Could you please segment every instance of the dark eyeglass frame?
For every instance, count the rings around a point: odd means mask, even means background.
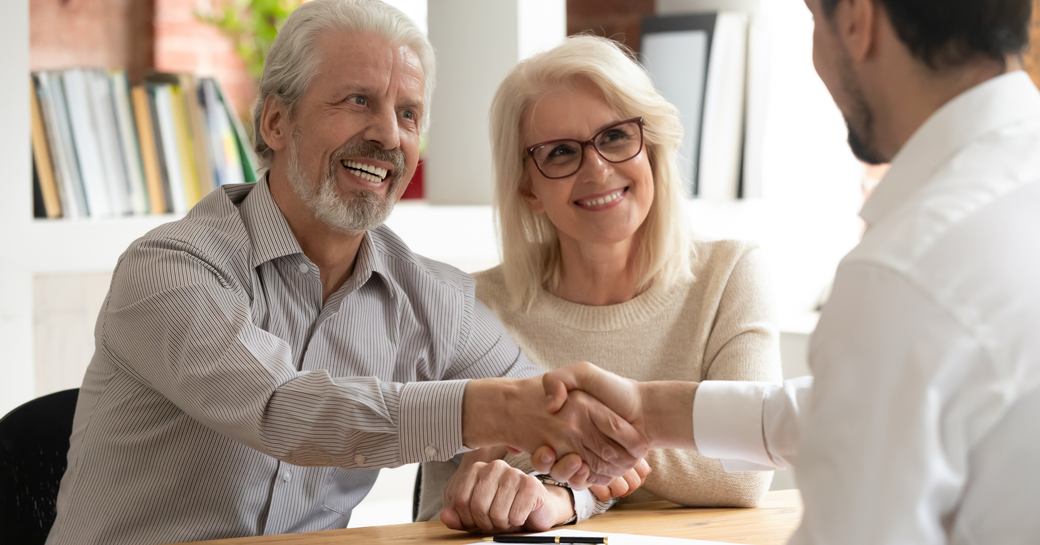
[[[583,141],[572,139],[557,139],[534,144],[526,149],[527,155],[540,173],[547,179],[563,179],[572,176],[582,169],[585,156],[585,148],[590,145],[601,158],[610,163],[617,164],[628,161],[639,155],[644,146],[644,120],[642,116],[622,120],[605,127],[595,133],[590,139]],[[562,176],[551,176],[545,173],[535,156],[535,152],[542,147],[565,142],[576,143],[581,151],[579,161],[574,171]],[[604,133],[617,127],[634,122],[639,126],[639,144],[632,156],[619,160],[612,160],[606,157],[599,149],[595,143],[596,139]]]

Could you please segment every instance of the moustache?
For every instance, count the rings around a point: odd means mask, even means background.
[[[336,151],[333,157],[332,171],[341,161],[351,158],[366,158],[391,164],[392,168],[387,180],[393,186],[405,175],[405,160],[404,153],[399,149],[386,150],[367,140],[357,142],[347,143]]]

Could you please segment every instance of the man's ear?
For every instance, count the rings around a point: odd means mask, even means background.
[[[265,100],[261,114],[260,124],[259,128],[264,141],[272,150],[279,151],[287,147],[289,140],[289,118],[286,105],[279,99],[273,96],[268,96]]]
[[[852,60],[858,62],[863,62],[872,54],[877,45],[879,16],[882,16],[881,9],[876,0],[844,0],[835,11],[834,18],[838,34]]]

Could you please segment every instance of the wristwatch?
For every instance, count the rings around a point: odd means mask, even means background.
[[[571,503],[573,511],[572,517],[561,524],[565,525],[569,525],[577,522],[577,509],[575,503],[574,494],[572,489],[568,483],[557,480],[546,474],[534,474],[535,478],[536,478],[545,485],[554,486],[566,489],[571,499]]]

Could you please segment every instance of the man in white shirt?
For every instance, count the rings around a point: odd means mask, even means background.
[[[816,379],[797,379],[781,387],[732,383],[633,383],[586,365],[549,375],[545,386],[565,400],[563,387],[588,391],[643,428],[655,446],[684,446],[714,457],[742,462],[732,468],[794,466],[805,504],[804,518],[792,544],[1040,544],[1040,524],[1033,502],[1040,492],[1040,343],[1040,93],[1020,67],[1018,56],[1027,44],[1031,0],[806,0],[816,20],[814,52],[815,67],[848,121],[850,146],[864,162],[893,164],[860,213],[869,226],[861,242],[840,264],[832,293],[810,342],[809,363]],[[565,479],[576,467],[574,456],[561,458],[552,474]]]

